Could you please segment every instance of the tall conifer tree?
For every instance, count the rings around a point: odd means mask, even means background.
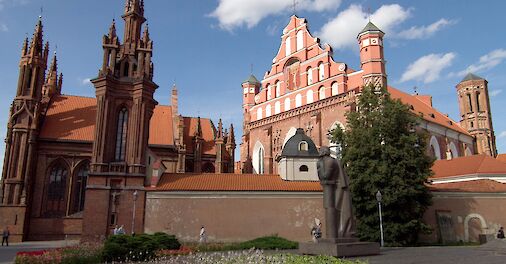
[[[347,116],[348,125],[344,131],[337,127],[332,133],[333,141],[340,144],[342,149],[341,155],[349,175],[354,208],[357,219],[358,236],[364,240],[379,241],[380,235],[379,227],[378,206],[375,195],[379,189],[383,195],[382,203],[383,209],[383,220],[385,243],[392,245],[408,245],[416,243],[419,233],[431,231],[422,221],[423,213],[431,203],[431,195],[425,184],[431,173],[431,168],[434,160],[427,155],[426,148],[426,134],[416,128],[420,118],[409,112],[409,106],[405,105],[399,100],[392,99],[385,88],[376,89],[370,86],[364,88],[358,99],[356,111],[350,111]]]

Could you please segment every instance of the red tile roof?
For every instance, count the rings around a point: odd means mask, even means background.
[[[473,174],[506,174],[506,164],[490,156],[484,155],[472,155],[474,156],[462,157],[457,158],[450,160],[437,160],[434,164],[432,168],[434,175],[432,178],[440,178]]]
[[[434,184],[429,185],[429,189],[434,192],[470,192],[487,193],[491,193],[506,192],[506,184],[498,182],[493,180],[485,179],[477,180],[459,182],[455,182]]]
[[[92,142],[94,137],[96,114],[96,99],[87,97],[63,95],[54,97],[48,109],[47,114],[42,126],[39,138],[57,140],[80,141]],[[173,145],[172,115],[170,106],[159,106],[155,106],[153,116],[150,122],[150,133],[149,144],[164,145]]]
[[[147,189],[153,191],[274,191],[297,192],[322,192],[320,182],[303,182],[285,181],[278,175],[239,174],[164,174],[156,187]]]
[[[214,140],[215,131],[210,119],[201,118],[201,127],[204,141],[203,144],[203,154],[215,155],[216,153],[215,145]],[[198,118],[190,117],[184,117],[184,144],[186,145],[186,149],[187,153],[193,153],[194,149],[194,137],[197,125]]]
[[[94,136],[96,113],[96,99],[87,97],[61,95],[61,96],[54,97],[48,109],[47,114],[40,132],[40,138],[76,141],[93,141]]]
[[[504,162],[506,162],[506,154],[500,154],[497,156],[497,160]]]
[[[388,89],[389,92],[394,99],[399,99],[405,104],[413,106],[412,112],[418,115],[423,114],[423,119],[430,122],[435,123],[440,125],[451,129],[460,133],[465,134],[470,136],[470,134],[457,123],[447,116],[441,113],[427,103],[428,99],[420,98],[420,99],[415,96],[406,93],[389,86]]]

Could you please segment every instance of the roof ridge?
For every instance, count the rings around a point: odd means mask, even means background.
[[[58,97],[77,97],[82,98],[95,99],[96,101],[96,97],[93,97],[81,95],[72,95],[66,94],[63,94],[55,96]]]

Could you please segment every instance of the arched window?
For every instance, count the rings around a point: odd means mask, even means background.
[[[253,150],[252,161],[253,168],[255,173],[258,174],[263,174],[264,172],[264,148],[261,142],[257,141],[254,146]]]
[[[287,37],[285,41],[285,56],[289,56],[291,53],[291,43],[290,43],[291,41],[290,37]]]
[[[281,84],[278,80],[276,83],[275,97],[277,97],[281,96]]]
[[[302,96],[301,94],[297,94],[295,99],[296,103],[295,101],[295,107],[299,107],[302,106]]]
[[[431,154],[433,154],[433,158],[434,156],[437,160],[441,160],[441,156],[440,147],[436,137],[434,136],[432,136],[430,142]]]
[[[331,95],[334,96],[338,94],[339,94],[338,85],[338,83],[337,82],[333,82],[331,86]]]
[[[325,77],[325,68],[323,63],[320,63],[319,66],[319,81],[322,81]]]
[[[57,163],[50,169],[49,174],[49,181],[47,191],[46,216],[51,217],[60,217],[65,215],[66,205],[66,189],[68,173],[67,167],[60,163]]]
[[[302,165],[301,167],[300,165],[299,171],[302,172],[308,172],[309,170],[307,165]]]
[[[281,111],[281,105],[280,101],[277,101],[275,104],[275,114],[279,114]]]
[[[291,102],[290,98],[286,98],[284,102],[284,111],[289,111],[291,108]]]
[[[308,151],[308,143],[305,141],[301,141],[299,144],[299,151]]]
[[[307,70],[307,85],[309,85],[313,84],[313,76],[311,67],[308,67]]]
[[[455,144],[452,141],[449,146],[450,147],[450,151],[452,155],[452,158],[457,158],[459,157],[459,153],[457,148]]]
[[[308,104],[313,103],[313,92],[312,90],[308,90],[306,94],[306,103]]]
[[[271,105],[268,105],[266,108],[266,115],[265,113],[266,117],[270,117],[271,115]]]
[[[259,120],[263,118],[262,116],[262,114],[263,116],[262,109],[260,106],[257,110],[257,120]]]
[[[319,89],[319,93],[318,91],[319,96],[319,100],[321,100],[325,99],[325,87],[321,86]]]
[[[304,44],[303,43],[304,32],[301,30],[300,29],[297,33],[297,50],[301,50],[302,49]]]
[[[75,213],[80,212],[84,210],[84,205],[86,188],[88,177],[89,170],[89,166],[87,162],[86,164],[80,166],[75,175],[75,181],[72,200],[73,199],[72,213]]]
[[[125,161],[125,155],[127,136],[128,116],[128,112],[127,108],[123,107],[119,113],[117,127],[116,143],[115,156],[115,160],[118,161]]]
[[[267,100],[271,100],[272,96],[272,88],[270,84],[269,84],[267,88]]]

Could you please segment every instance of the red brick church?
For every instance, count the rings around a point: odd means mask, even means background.
[[[139,0],[127,0],[123,17],[125,25],[125,31],[121,43],[113,21],[108,33],[103,38],[104,55],[98,75],[92,82],[96,90],[96,97],[92,98],[62,94],[62,74],[58,70],[56,53],[48,67],[49,45],[43,41],[43,24],[41,18],[37,23],[32,39],[25,39],[22,50],[17,91],[10,110],[6,140],[5,158],[0,189],[0,225],[10,225],[14,240],[62,239],[66,236],[97,238],[107,236],[110,228],[120,223],[131,231],[132,215],[135,215],[135,232],[142,232],[144,215],[145,193],[143,188],[164,173],[205,172],[211,173],[233,172],[235,147],[234,128],[224,129],[221,119],[216,127],[210,119],[181,116],[178,111],[178,99],[177,88],[173,87],[170,106],[161,105],[152,97],[159,86],[153,82],[154,66],[152,62],[153,45],[144,16],[144,2]],[[135,202],[137,208],[131,213]]]
[[[240,161],[235,163],[234,152],[236,147],[233,125],[226,130],[220,120],[216,127],[210,119],[180,116],[177,89],[173,87],[170,106],[161,105],[152,98],[159,85],[154,83],[153,44],[145,21],[143,0],[126,0],[123,17],[125,28],[121,42],[113,20],[108,33],[103,38],[103,58],[98,75],[92,82],[96,90],[95,98],[62,94],[62,76],[58,71],[56,53],[48,68],[49,44],[43,42],[42,18],[38,20],[32,40],[24,40],[19,68],[19,82],[9,115],[5,155],[0,188],[0,227],[9,226],[14,241],[69,239],[100,240],[108,236],[116,225],[123,225],[128,233],[168,232],[185,241],[197,240],[201,225],[205,226],[210,241],[242,241],[264,235],[275,234],[297,241],[307,240],[315,218],[323,219],[321,185],[308,173],[315,168],[300,162],[309,162],[307,153],[325,145],[332,145],[327,132],[338,126],[346,127],[345,113],[354,110],[356,97],[364,85],[387,86],[392,96],[409,105],[413,114],[421,117],[419,128],[430,133],[427,154],[437,159],[433,169],[435,174],[427,184],[434,196],[434,205],[428,209],[424,218],[435,230],[427,241],[472,240],[482,233],[490,234],[506,223],[506,209],[495,205],[506,200],[506,162],[504,156],[497,156],[487,81],[470,73],[458,84],[456,93],[462,118],[458,123],[437,110],[428,95],[408,94],[389,86],[383,47],[384,33],[371,22],[357,36],[360,51],[360,69],[354,70],[345,63],[334,59],[331,47],[310,34],[306,19],[292,16],[282,33],[281,44],[268,71],[261,81],[251,75],[241,86],[244,119]],[[242,172],[233,174],[236,164]]]

